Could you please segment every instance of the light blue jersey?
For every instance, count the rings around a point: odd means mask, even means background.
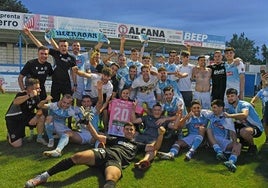
[[[199,135],[199,127],[207,127],[208,123],[208,119],[205,114],[204,112],[206,112],[205,110],[201,110],[200,116],[199,117],[195,116],[193,116],[187,121],[185,125],[188,130],[188,134],[191,135]]]
[[[143,65],[141,62],[137,61],[133,62],[133,61],[128,59],[127,66],[129,67],[133,65],[135,65],[137,68],[137,74],[139,75],[141,72],[141,68]]]
[[[240,62],[239,66],[233,63],[230,64],[226,63],[225,64],[227,80],[226,86],[226,90],[230,88],[234,88],[235,89],[240,93],[240,74],[245,74],[245,68],[243,62]]]
[[[83,54],[75,55],[74,55],[76,59],[76,64],[79,70],[80,70],[84,71],[85,69],[85,64],[88,63],[89,63],[89,58],[88,53],[81,53]]]
[[[90,107],[90,112],[92,115],[91,123],[97,132],[99,131],[98,125],[99,119],[99,114],[97,112],[96,107]],[[84,118],[80,108],[79,107],[75,107],[75,113],[79,120],[83,119]]]
[[[116,75],[117,73],[117,77],[119,80],[123,77],[124,77],[129,74],[129,67],[127,66],[123,67],[120,67],[117,72]]]
[[[227,118],[222,114],[219,116],[217,116],[212,113],[208,116],[210,123],[211,124],[207,127],[210,129],[212,129],[213,135],[216,137],[220,137],[229,140],[230,138],[229,130],[236,132],[235,131],[234,124],[232,119],[231,118]]]
[[[130,88],[132,84],[133,80],[132,81],[129,75],[130,74],[128,74],[126,75],[125,76],[121,78],[120,82],[119,87],[120,90],[124,88],[125,87],[126,88]]]
[[[162,67],[166,68],[164,67],[166,67],[166,62],[164,63],[157,62],[157,64],[156,62],[154,66],[158,69]]]
[[[239,100],[237,105],[234,109],[233,105],[230,105],[230,106],[227,112],[231,114],[242,113],[242,111],[247,110],[248,110],[248,117],[244,120],[236,120],[237,122],[241,123],[246,126],[252,127],[252,125],[253,125],[259,128],[260,131],[263,131],[264,129],[261,121],[256,111],[253,106],[249,103],[248,102]]]
[[[169,79],[166,79],[166,81],[163,81],[159,80],[157,84],[156,92],[157,94],[161,94],[163,97],[164,95],[163,91],[165,87],[170,86],[172,86],[174,91],[174,95],[181,97],[182,97],[182,96],[179,89],[178,84],[176,81],[173,81]]]
[[[84,54],[74,55],[76,59],[76,64],[79,70],[83,71],[84,72],[89,69],[89,58],[88,53],[82,53]],[[77,87],[75,93],[74,91],[73,97],[81,100],[82,98],[83,93],[85,88],[85,78],[80,76],[77,76]]]
[[[168,116],[175,116],[178,111],[179,106],[181,110],[182,109],[184,116],[186,113],[186,111],[185,111],[183,99],[179,97],[173,96],[173,98],[171,102],[169,103],[167,102],[163,104],[163,110],[166,111]]]
[[[165,67],[168,73],[175,73],[178,69],[177,65],[173,63],[171,64],[167,63],[166,62]],[[172,80],[175,81],[173,80],[178,80],[178,78],[173,75],[168,75],[168,79]]]
[[[63,109],[58,106],[58,102],[53,102],[55,103],[49,103],[48,105],[49,115],[53,117],[53,121],[58,122],[56,123],[60,123],[64,125],[65,125],[66,119],[70,117],[74,117],[75,119],[79,118],[75,115],[75,111],[71,105],[69,108],[65,109]]]
[[[264,110],[265,105],[265,104],[268,100],[268,87],[266,87],[257,92],[256,96],[261,99],[262,103],[263,109]],[[263,110],[263,113],[265,112]]]

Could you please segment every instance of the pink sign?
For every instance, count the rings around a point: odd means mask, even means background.
[[[110,116],[109,123],[108,134],[118,136],[124,136],[123,131],[124,124],[131,121],[131,117],[133,108],[133,102],[129,101],[125,101],[120,99],[115,99],[113,100],[112,100],[109,106]],[[142,114],[143,112],[143,111],[141,107],[137,107],[135,111],[137,113]]]

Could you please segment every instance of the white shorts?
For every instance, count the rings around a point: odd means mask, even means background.
[[[148,94],[149,95],[145,94],[138,94],[137,97],[137,101],[139,106],[142,106],[143,103],[146,103],[151,110],[156,103],[156,99],[154,95]]]
[[[56,122],[56,124],[54,121],[54,127],[56,134],[60,136],[66,132],[67,131],[73,131],[70,128],[65,125],[64,125],[61,123]],[[81,129],[81,132],[77,132],[80,137],[81,137],[82,141],[81,145],[82,144],[86,144],[91,142],[92,136],[89,131],[85,129]]]
[[[82,100],[82,98],[84,90],[84,86],[82,85],[78,85],[75,92],[73,94],[73,98],[80,100]]]
[[[195,91],[193,95],[193,99],[199,100],[201,102],[202,108],[203,109],[210,109],[211,107],[211,96],[210,92],[199,92]]]
[[[78,133],[82,139],[82,143],[80,144],[90,144],[92,139],[92,136],[89,131],[85,129],[81,129],[81,132],[78,132]]]
[[[67,131],[71,131],[71,129],[64,124],[57,122],[54,121],[54,125],[53,123],[54,127],[54,129],[57,135],[58,134],[60,136]]]

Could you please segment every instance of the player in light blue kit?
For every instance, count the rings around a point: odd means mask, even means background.
[[[163,102],[164,100],[164,91],[163,93],[164,88],[169,87],[167,86],[172,86],[174,91],[174,94],[179,97],[182,98],[182,96],[179,89],[177,81],[173,81],[169,79],[168,78],[168,73],[166,69],[167,68],[161,67],[158,70],[159,77],[160,77],[157,83],[156,92],[157,96],[157,100]],[[186,76],[188,75],[186,74],[181,74],[181,77]]]
[[[188,161],[193,157],[193,155],[202,142],[204,138],[208,121],[207,116],[206,118],[207,110],[201,110],[201,103],[197,100],[193,100],[191,103],[191,110],[187,115],[182,118],[181,117],[181,113],[176,119],[174,127],[177,128],[181,128],[185,125],[188,130],[188,134],[187,136],[176,141],[168,153],[160,152],[157,153],[157,156],[161,159],[173,160],[175,156],[177,156],[181,148],[190,147],[190,150],[186,153],[185,160]]]
[[[77,117],[78,115],[79,121],[76,123],[79,124],[82,126],[82,132],[84,131],[88,132],[87,128],[85,131],[85,126],[89,123],[88,122],[89,120],[97,132],[99,132],[99,126],[98,128],[99,122],[99,117],[103,103],[103,94],[102,90],[103,82],[99,80],[96,84],[96,89],[98,93],[98,99],[96,104],[93,104],[93,102],[90,96],[88,95],[83,95],[82,98],[82,103],[81,103],[83,108],[75,107],[75,113]],[[89,113],[87,114],[90,115],[90,120],[89,118],[85,118],[85,113]]]
[[[133,65],[129,67],[129,73],[120,79],[119,84],[119,88],[120,92],[125,88],[130,88],[132,84],[132,83],[137,77],[137,67],[134,65]],[[129,96],[131,100],[134,100],[135,99],[136,91],[137,90],[133,90],[130,92],[130,96]]]
[[[178,110],[182,110],[184,116],[185,114],[186,116],[186,110],[184,106],[184,103],[182,98],[176,95],[175,96],[174,90],[172,86],[168,86],[163,89],[163,91],[165,96],[164,99],[165,99],[163,105],[162,103],[162,107],[164,111],[165,117],[164,117],[159,120],[158,121],[159,124],[161,124],[165,122],[171,121],[175,121],[176,119],[176,112],[177,114]]]
[[[227,89],[232,88],[236,89],[238,91],[238,95],[240,100],[243,100],[244,96],[245,80],[245,68],[244,64],[239,57],[239,60],[237,57],[235,60],[235,49],[232,47],[227,47],[224,51],[224,55],[227,61],[225,64],[226,74],[227,81],[226,82],[226,92],[227,90]],[[229,108],[229,107],[226,96],[224,101],[225,103],[225,108]]]
[[[224,102],[221,100],[217,99],[211,102],[212,110],[213,112],[207,116],[209,117],[210,123],[207,130],[207,134],[209,141],[213,148],[216,153],[216,158],[219,160],[226,160],[226,156],[222,153],[231,153],[228,160],[224,162],[224,164],[230,171],[235,172],[236,170],[236,166],[235,164],[237,160],[237,158],[240,154],[241,150],[241,144],[237,142],[236,132],[235,131],[234,124],[231,118],[226,118],[223,111],[224,111]]]
[[[49,151],[44,151],[43,155],[50,157],[60,157],[63,149],[70,141],[74,143],[83,144],[93,144],[95,141],[86,126],[90,120],[94,125],[95,130],[96,128],[96,123],[94,123],[94,119],[98,118],[99,111],[102,105],[103,98],[102,93],[102,84],[99,80],[97,87],[99,93],[98,97],[98,101],[95,108],[91,106],[92,104],[90,97],[82,97],[82,106],[80,111],[77,106],[75,110],[71,105],[73,100],[72,95],[64,95],[62,99],[58,102],[46,104],[45,103],[44,107],[49,109],[49,116],[48,116],[51,120],[46,122],[45,127],[46,125],[46,132],[48,136],[49,140],[48,147],[53,147],[54,143],[53,132],[56,132],[60,137],[60,139],[56,148],[56,149]],[[80,123],[80,130],[79,132],[71,130],[70,128],[65,125],[66,119],[70,117],[74,117],[76,121]]]
[[[261,99],[262,103],[262,111],[263,119],[262,119],[265,132],[266,136],[266,140],[265,143],[268,144],[268,82],[266,77],[268,77],[268,76],[267,72],[266,74],[262,76],[262,86],[263,88],[259,91],[258,92],[252,99],[250,103],[254,106],[256,105],[254,103],[260,99]]]
[[[86,71],[90,69],[89,58],[89,54],[87,53],[80,53],[80,43],[76,41],[72,43],[72,50],[74,57],[75,55],[76,61],[76,65],[78,68],[78,69],[82,71]],[[85,78],[77,75],[77,80],[76,89],[73,94],[73,96],[76,100],[76,104],[77,106],[81,106],[81,102],[83,93],[85,88]]]
[[[49,114],[46,118],[45,127],[47,135],[49,140],[48,147],[53,147],[54,145],[54,141],[53,132],[55,132],[60,135],[61,135],[66,131],[71,129],[66,126],[66,119],[70,117],[75,117],[75,112],[72,106],[73,99],[71,95],[69,94],[65,94],[59,102],[55,102],[46,104],[44,104],[41,108],[49,110]],[[62,142],[66,140],[66,139],[62,137],[59,142],[61,143]],[[61,150],[60,152],[57,152],[60,154]],[[78,119],[78,117],[75,118]]]
[[[119,54],[118,57],[118,63],[120,67],[117,71],[116,75],[118,79],[119,80],[129,74],[129,68],[126,63],[127,63],[127,59],[125,55],[123,54]]]
[[[254,154],[257,152],[257,148],[254,144],[254,138],[260,137],[264,129],[261,121],[256,111],[252,105],[248,102],[240,100],[239,101],[237,89],[231,88],[226,91],[226,92],[228,103],[230,104],[230,108],[228,110],[225,114],[226,117],[235,119],[235,127],[237,135],[237,136],[240,140],[241,145],[249,145],[248,151],[250,154]]]

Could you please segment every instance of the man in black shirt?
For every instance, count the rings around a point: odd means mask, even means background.
[[[60,40],[58,44],[59,45],[52,43],[55,49],[49,49],[49,55],[53,56],[54,61],[54,65],[53,67],[54,71],[52,77],[51,95],[53,98],[52,102],[56,102],[60,100],[61,95],[67,94],[71,94],[72,96],[72,90],[76,90],[77,84],[76,75],[72,74],[71,73],[73,80],[74,84],[72,89],[69,73],[69,69],[70,71],[72,67],[76,66],[76,60],[74,56],[73,56],[68,53],[68,42],[65,40]],[[24,28],[24,33],[35,43],[37,47],[40,47],[44,45],[32,34],[28,28]]]
[[[34,187],[41,184],[46,182],[49,177],[59,172],[67,170],[72,167],[76,165],[81,165],[96,166],[102,168],[104,173],[106,182],[105,183],[104,188],[111,188],[115,187],[117,181],[121,178],[122,174],[122,168],[127,167],[130,163],[136,156],[138,150],[141,149],[145,150],[147,152],[154,152],[155,149],[160,147],[165,131],[163,127],[159,128],[159,135],[157,140],[154,145],[144,144],[138,143],[134,141],[135,130],[135,126],[130,122],[124,125],[124,138],[110,137],[98,134],[95,130],[91,123],[88,124],[88,128],[94,138],[100,142],[105,144],[107,148],[97,148],[84,151],[76,153],[70,158],[64,159],[55,165],[47,171],[39,175],[34,178],[27,181],[25,185],[26,188]]]
[[[17,93],[5,116],[6,124],[8,132],[8,140],[11,146],[18,147],[22,146],[22,138],[25,137],[25,126],[30,126],[32,127],[37,126],[37,130],[38,134],[37,138],[37,142],[41,143],[45,145],[47,144],[45,140],[42,137],[43,132],[44,128],[44,116],[34,113],[34,111],[38,106],[38,104],[44,103],[51,99],[49,95],[46,100],[40,101],[39,94],[40,89],[39,80],[31,78],[27,79],[25,83],[26,87],[24,91]]]
[[[48,62],[47,61],[48,57],[48,53],[49,49],[47,47],[43,46],[42,46],[38,48],[38,58],[30,60],[25,64],[19,75],[18,80],[18,81],[21,91],[25,91],[25,87],[23,81],[24,77],[26,77],[26,79],[30,78],[34,78],[39,80],[40,84],[40,89],[41,89],[39,98],[42,100],[46,99],[47,96],[45,86],[45,82],[48,76],[51,76],[53,72],[51,64]]]
[[[216,99],[224,100],[225,91],[226,87],[226,71],[224,63],[222,61],[222,55],[221,51],[218,50],[214,52],[214,64],[212,65],[207,66],[212,69],[212,75],[211,73],[212,83],[212,93],[211,91],[212,100],[211,98],[212,101]]]

